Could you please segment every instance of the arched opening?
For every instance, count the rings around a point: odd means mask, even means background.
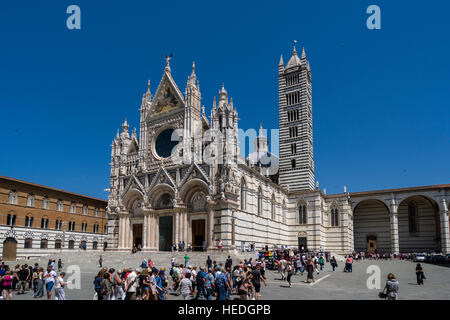
[[[258,190],[257,208],[257,213],[258,215],[262,215],[263,209],[263,196],[261,188],[261,186]]]
[[[69,240],[68,244],[68,248],[70,249],[74,249],[74,247],[75,241],[73,240]]]
[[[93,248],[92,246],[93,250],[97,250],[98,248],[98,241],[93,241]]]
[[[47,249],[48,247],[48,240],[46,239],[41,239],[40,245],[40,249]]]
[[[241,210],[245,211],[246,209],[247,196],[245,180],[244,178],[241,179],[240,194],[240,204]]]
[[[440,248],[440,226],[438,205],[435,201],[420,195],[406,198],[399,204],[398,211],[398,226],[399,244],[400,252],[429,252],[441,249]]]
[[[297,222],[299,224],[307,224],[307,207],[305,203],[301,203],[298,205],[298,209]]]
[[[391,242],[390,219],[388,207],[383,202],[373,199],[361,201],[355,208],[353,216],[354,234],[354,250],[358,252],[373,252],[384,253],[391,252]]]
[[[14,261],[16,260],[17,250],[17,241],[14,239],[16,238],[8,237],[3,242],[2,260],[5,261]]]
[[[56,239],[58,240],[55,240],[55,249],[61,249],[62,247],[62,241],[60,239]]]
[[[30,238],[26,238],[24,242],[24,249],[30,249],[32,248],[33,240]]]

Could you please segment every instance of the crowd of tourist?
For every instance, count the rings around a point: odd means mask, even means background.
[[[170,296],[181,296],[186,300],[194,299],[211,300],[230,300],[234,294],[234,299],[248,300],[258,300],[261,290],[261,283],[267,286],[267,280],[265,276],[265,260],[258,260],[246,259],[233,266],[232,260],[229,255],[224,264],[212,261],[210,257],[206,260],[204,266],[189,266],[189,256],[185,255],[185,264],[177,263],[173,256],[171,260],[171,267],[169,271],[162,267],[158,269],[151,260],[144,260],[139,267],[119,270],[112,268],[102,267],[93,281],[95,294],[93,299],[102,300],[168,300]]]
[[[6,300],[9,299],[13,299],[13,292],[19,295],[24,294],[29,291],[33,291],[33,298],[42,298],[44,295],[44,287],[48,301],[52,298],[52,291],[54,291],[55,296],[55,300],[65,300],[65,294],[64,287],[68,284],[64,280],[65,273],[61,272],[63,265],[61,259],[58,260],[56,269],[56,261],[51,259],[50,259],[45,269],[37,263],[32,266],[27,264],[21,265],[17,265],[11,269],[10,266],[2,262],[0,266],[0,290],[1,294],[0,299]],[[56,270],[58,270],[59,275],[57,275]]]
[[[192,266],[187,251],[184,257],[184,263],[178,263],[172,255],[169,269],[155,266],[151,259],[142,261],[141,265],[133,268],[117,269],[103,266],[103,259],[101,254],[98,261],[100,270],[93,281],[94,300],[167,300],[174,296],[180,296],[184,299],[223,300],[237,299],[244,300],[258,300],[261,295],[261,284],[267,286],[266,269],[278,270],[282,281],[286,281],[291,288],[293,275],[306,275],[304,282],[311,283],[315,281],[314,276],[322,271],[326,263],[330,264],[332,272],[338,267],[338,260],[321,249],[309,252],[301,248],[300,250],[284,248],[270,252],[264,248],[254,258],[246,259],[235,264],[229,255],[224,264],[213,261],[209,256],[204,265]],[[61,260],[49,259],[47,266],[33,265],[17,265],[12,268],[2,262],[0,266],[0,299],[13,299],[13,292],[19,295],[31,291],[34,298],[43,298],[45,289],[47,299],[52,299],[52,291],[56,300],[65,300],[65,288],[68,283],[64,279],[63,264]],[[386,259],[413,260],[414,254],[383,254],[362,252],[344,256],[343,271],[351,273],[355,262],[367,259],[374,260]],[[379,294],[379,298],[397,299],[399,283],[393,274],[389,274],[384,290]],[[423,285],[425,277],[423,269],[419,263],[416,267],[417,285]],[[185,251],[184,245],[180,243],[177,251]]]

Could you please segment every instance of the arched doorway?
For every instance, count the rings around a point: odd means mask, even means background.
[[[354,244],[354,250],[357,252],[373,252],[384,253],[391,252],[391,235],[389,211],[386,205],[379,200],[371,199],[361,201],[355,208],[353,216]]]
[[[70,249],[74,249],[74,247],[75,241],[73,240],[69,240],[68,244],[68,248]]]
[[[98,242],[97,241],[93,241],[93,250],[97,250],[98,248]]]
[[[17,242],[15,238],[9,237],[4,240],[3,245],[2,261],[14,261],[16,260],[17,252]]]
[[[171,251],[172,244],[173,238],[173,216],[163,216],[159,217],[159,250],[162,251]]]

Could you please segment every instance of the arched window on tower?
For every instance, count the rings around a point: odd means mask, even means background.
[[[246,210],[247,195],[246,188],[245,179],[243,178],[241,179],[240,200],[240,206],[242,211]]]
[[[298,224],[306,224],[307,222],[307,208],[305,204],[300,204],[298,208],[298,221],[297,219]]]
[[[261,188],[261,186],[258,190],[258,196],[257,211],[258,215],[262,215],[263,207],[263,196]]]
[[[408,205],[408,219],[409,229],[409,233],[414,234],[418,232],[419,231],[418,224],[418,208],[416,203],[414,202],[410,202]]]
[[[296,160],[295,159],[291,159],[291,163],[292,169],[295,169],[296,167]]]

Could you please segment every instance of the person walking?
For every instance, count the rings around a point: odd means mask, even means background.
[[[59,258],[58,261],[58,272],[62,272],[61,271],[63,267],[63,264],[61,258]]]
[[[64,288],[64,287],[69,283],[64,281],[65,272],[61,272],[59,276],[56,280],[55,283],[55,300],[66,300]]]
[[[103,278],[100,283],[100,293],[102,297],[101,300],[110,300],[110,298],[113,292],[112,287],[111,280],[111,276],[109,272],[105,272],[103,276]]]
[[[51,300],[51,292],[55,282],[57,275],[55,271],[53,270],[51,265],[49,265],[46,272],[44,274],[45,283],[47,295],[47,299],[50,300]]]
[[[2,288],[3,300],[7,300],[7,295],[11,301],[13,299],[12,290],[12,282],[13,278],[10,271],[8,269],[4,275],[0,277],[0,281],[2,282]]]
[[[102,255],[100,255],[99,260],[99,267],[102,268],[102,264],[103,260]]]
[[[125,285],[125,289],[126,295],[125,300],[136,300],[136,293],[137,289],[138,281],[137,282],[138,273],[140,273],[140,270],[132,270],[134,271],[130,272],[126,278]]]
[[[311,258],[308,257],[306,263],[307,278],[306,282],[309,283],[310,283],[309,279],[310,280],[313,282],[315,281],[313,277],[314,269],[314,264],[311,259]]]
[[[38,267],[36,278],[36,289],[34,294],[34,298],[41,298],[44,294],[44,270],[41,266],[39,269]]]
[[[212,269],[208,269],[208,272],[204,279],[204,284],[206,295],[205,300],[212,300],[212,297],[215,290],[215,281],[214,276],[212,272]]]
[[[222,240],[219,240],[218,247],[220,252],[223,252],[223,244]]]
[[[334,256],[333,255],[330,261],[331,267],[332,265],[332,270],[335,271],[335,268],[338,267],[337,261],[336,260]]]
[[[124,300],[125,296],[125,293],[123,289],[123,282],[121,277],[122,271],[120,270],[116,270],[118,271],[113,274],[113,279],[112,283],[113,293],[111,301],[112,300],[116,300],[116,299],[120,300]]]
[[[324,263],[324,259],[322,255],[321,255],[318,260],[320,267],[320,271],[324,270],[323,269]]]
[[[416,270],[417,284],[419,285],[423,285],[424,283],[424,281],[422,280],[426,279],[424,274],[423,269],[420,264],[419,262],[416,266]]]
[[[287,262],[284,257],[284,255],[281,260],[279,262],[279,266],[281,273],[281,274],[282,279],[280,280],[285,280],[286,278],[285,272],[286,270]]]
[[[206,261],[207,269],[210,270],[212,269],[212,261],[209,255],[208,256]]]
[[[189,266],[189,260],[190,258],[188,254],[186,253],[184,258],[185,260],[185,266]]]
[[[188,274],[187,272],[185,276],[180,282],[180,287],[181,295],[183,296],[184,300],[190,300],[190,296],[192,292],[193,293],[192,283],[190,279],[191,275],[190,271]]]
[[[289,285],[290,289],[292,287],[291,280],[291,278],[294,273],[294,269],[293,262],[292,263],[288,263],[287,272],[287,281]]]
[[[194,299],[197,300],[202,294],[205,300],[207,299],[207,295],[205,287],[205,277],[207,276],[206,271],[207,270],[203,267],[201,267],[196,277],[196,281],[197,293]]]

